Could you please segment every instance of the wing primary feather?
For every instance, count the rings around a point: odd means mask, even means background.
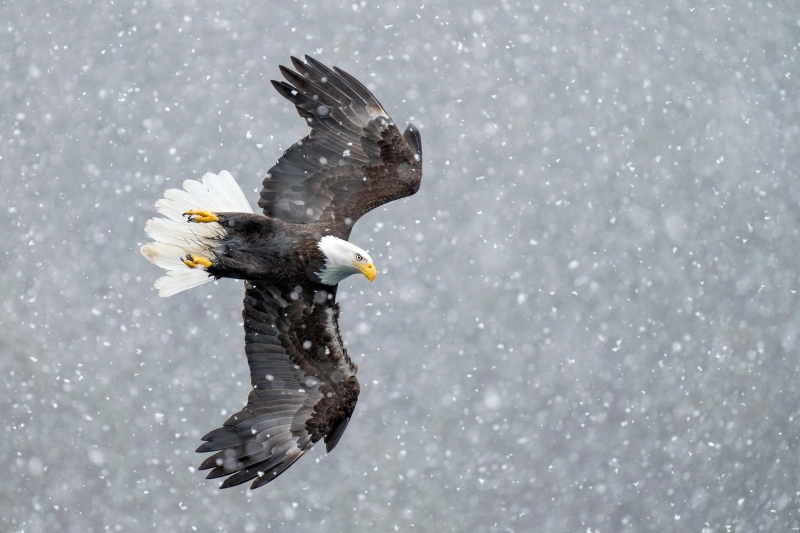
[[[330,112],[330,107],[307,96],[286,82],[271,80],[272,84],[279,93],[299,108],[317,117],[327,116]]]
[[[198,468],[198,470],[206,470],[210,468],[218,467],[226,463],[245,457],[254,455],[264,451],[266,445],[262,442],[254,441],[248,441],[239,446],[231,447],[221,451],[205,459]]]
[[[288,68],[281,65],[279,68],[282,74],[290,84],[310,97],[317,96],[318,101],[331,107],[341,105],[339,101],[334,96],[329,94],[321,87]]]
[[[325,78],[327,82],[331,84],[348,96],[350,100],[349,104],[353,105],[355,99],[356,105],[365,106],[366,103],[356,90],[352,87],[334,71],[310,56],[306,55],[307,66],[316,73],[321,79]]]
[[[380,103],[372,93],[362,83],[345,71],[339,68],[334,66],[333,69],[346,83],[356,91],[368,107],[372,107],[371,113],[376,113],[388,117],[386,112]]]
[[[282,462],[276,465],[259,477],[251,484],[250,489],[253,490],[258,488],[274,480],[296,462],[306,452],[298,450],[287,453]]]
[[[316,72],[310,65],[295,57],[291,57],[292,63],[297,72],[314,84],[324,86],[326,92],[327,92],[336,99],[340,106],[349,106],[351,103],[351,97],[334,83],[329,76],[324,73]]]

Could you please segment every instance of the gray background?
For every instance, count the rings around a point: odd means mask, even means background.
[[[800,527],[798,468],[798,257],[800,136],[798,51],[800,16],[794,2],[495,2],[349,1],[345,3],[261,2],[3,2],[0,8],[0,211],[4,228],[0,267],[0,453],[0,529],[4,531],[476,531],[607,532],[616,531],[788,531]],[[140,257],[143,227],[165,189],[209,171],[231,170],[255,206],[261,179],[283,150],[306,133],[306,125],[268,83],[291,55],[307,52],[366,81],[402,129],[410,119],[422,130],[425,172],[420,194],[363,217],[351,239],[371,252],[381,273],[373,285],[353,276],[341,285],[342,329],[363,386],[355,418],[331,456],[319,446],[274,483],[253,493],[241,487],[223,491],[197,471],[199,438],[244,404],[249,385],[241,328],[241,282],[225,281],[161,300],[151,285],[161,271]]]

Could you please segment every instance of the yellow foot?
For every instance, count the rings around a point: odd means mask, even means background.
[[[189,254],[183,258],[182,257],[183,262],[190,268],[196,268],[201,266],[207,269],[212,266],[212,262],[204,257],[197,256],[193,254]]]
[[[217,222],[220,220],[217,216],[210,212],[202,210],[190,210],[183,214],[183,215],[188,217],[188,222],[205,223]]]

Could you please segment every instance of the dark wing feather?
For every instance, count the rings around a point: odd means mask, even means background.
[[[330,69],[307,55],[305,63],[292,56],[295,71],[283,66],[279,67],[287,82],[272,81],[277,91],[295,105],[298,112],[312,128],[310,134],[290,147],[264,179],[259,204],[266,215],[292,223],[325,222],[347,238],[354,223],[365,213],[388,202],[414,194],[419,189],[422,173],[420,132],[411,124],[402,135],[379,102],[365,86],[349,74],[335,67]]]
[[[329,293],[322,291],[313,292],[299,287],[292,289],[264,282],[246,282],[244,306],[245,349],[250,367],[252,388],[247,406],[229,418],[221,427],[205,435],[197,452],[218,452],[202,461],[199,469],[211,469],[208,478],[228,477],[220,487],[224,488],[254,480],[250,488],[256,488],[276,478],[321,439],[325,440],[329,452],[334,448],[352,415],[359,393],[359,385],[355,375],[357,367],[349,358],[342,343],[338,327],[339,306],[335,302],[335,288]]]

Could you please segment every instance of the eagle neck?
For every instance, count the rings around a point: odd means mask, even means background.
[[[334,286],[344,279],[360,271],[353,266],[352,258],[353,250],[360,250],[349,242],[331,235],[326,235],[317,242],[317,247],[321,251],[324,258],[324,264],[321,270],[316,273],[322,283],[330,286]]]

